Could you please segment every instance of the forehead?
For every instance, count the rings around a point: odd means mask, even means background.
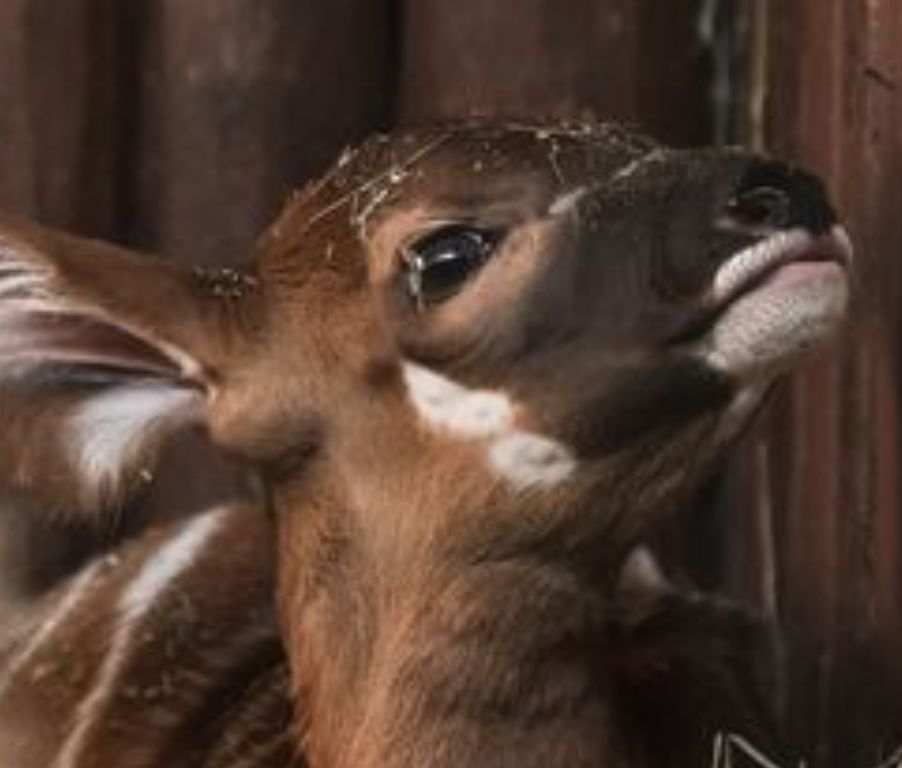
[[[625,164],[655,148],[651,141],[613,124],[545,124],[468,122],[451,126],[411,130],[375,137],[356,150],[347,152],[335,167],[320,192],[324,200],[356,191],[361,197],[356,208],[365,208],[367,202],[391,195],[392,189],[414,193],[425,200],[468,201],[472,198],[497,193],[500,186],[523,184],[524,180],[564,189],[607,177]]]
[[[648,138],[612,123],[492,122],[473,120],[456,124],[409,129],[375,136],[356,148],[345,150],[330,170],[292,197],[265,242],[262,258],[284,258],[290,253],[329,250],[351,240],[364,240],[374,224],[391,211],[415,206],[461,215],[490,211],[493,207],[525,203],[562,194],[585,185],[602,183],[622,168],[658,147]]]

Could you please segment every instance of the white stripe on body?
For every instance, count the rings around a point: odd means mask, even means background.
[[[95,585],[96,580],[104,565],[104,561],[100,560],[89,566],[65,587],[65,593],[50,613],[37,628],[24,648],[14,655],[0,679],[0,700],[20,672],[27,667],[56,632],[76,611]]]
[[[126,663],[140,619],[150,610],[171,584],[191,566],[199,554],[221,527],[227,510],[219,509],[205,514],[191,521],[176,535],[162,544],[160,549],[148,559],[121,597],[117,606],[118,622],[105,658],[98,672],[92,690],[80,703],[73,716],[71,730],[52,768],[75,768],[83,754],[91,729],[100,721]]]

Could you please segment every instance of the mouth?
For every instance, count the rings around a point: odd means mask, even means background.
[[[848,236],[841,227],[835,225],[829,234],[817,236],[801,229],[780,232],[735,254],[721,266],[714,278],[707,300],[708,311],[694,338],[693,346],[702,353],[709,364],[728,373],[742,377],[781,367],[831,335],[839,325],[845,314],[853,252]]]
[[[809,280],[818,280],[829,274],[844,280],[851,267],[853,256],[852,245],[843,227],[835,226],[828,235],[815,236],[801,229],[780,232],[736,254],[727,261],[715,275],[710,298],[715,312],[723,310],[744,297],[756,292],[783,289],[789,290]]]

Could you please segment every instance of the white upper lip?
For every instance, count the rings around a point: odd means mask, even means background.
[[[715,274],[710,297],[717,306],[729,302],[755,281],[783,266],[805,260],[833,262],[847,268],[851,265],[853,254],[851,242],[845,230],[839,225],[833,227],[829,234],[817,236],[801,228],[779,232],[733,255]]]

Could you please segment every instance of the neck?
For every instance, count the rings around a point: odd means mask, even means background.
[[[605,663],[607,597],[619,554],[607,554],[613,529],[609,519],[577,532],[566,521],[587,518],[585,505],[606,495],[593,485],[519,497],[474,467],[474,445],[439,443],[395,410],[369,413],[368,428],[349,431],[300,478],[280,486],[274,499],[281,518],[280,573],[281,610],[298,702],[303,702],[306,752],[312,768],[418,766],[606,766],[611,754],[609,671]]]
[[[607,683],[604,656],[606,606],[602,590],[588,589],[571,569],[537,556],[521,555],[499,560],[480,560],[481,555],[447,540],[434,553],[387,565],[372,552],[353,544],[339,525],[323,527],[303,554],[318,553],[320,564],[283,571],[283,594],[290,595],[282,606],[298,701],[304,702],[310,768],[481,765],[552,766],[603,765],[607,749]]]

